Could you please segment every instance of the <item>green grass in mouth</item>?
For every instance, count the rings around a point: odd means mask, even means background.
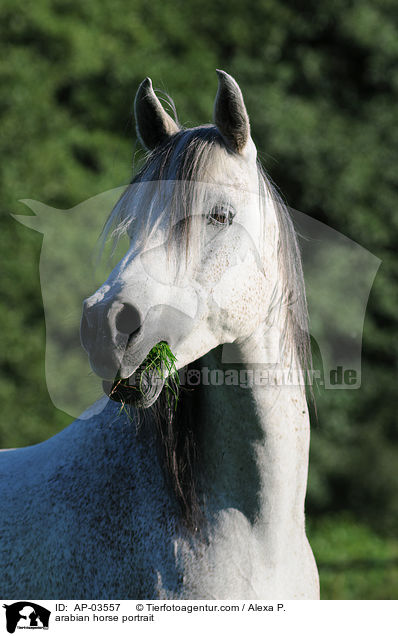
[[[138,386],[133,386],[129,384],[129,378],[116,380],[114,386],[114,391],[119,386],[126,386],[130,389],[138,391],[142,394],[142,379],[144,374],[148,372],[153,373],[160,379],[165,379],[164,389],[166,393],[168,405],[171,406],[174,398],[174,409],[177,409],[180,378],[176,366],[177,359],[171,350],[169,346],[165,341],[161,341],[152,348],[140,367],[139,382]]]

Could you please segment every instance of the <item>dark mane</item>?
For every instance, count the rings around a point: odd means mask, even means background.
[[[200,386],[192,388],[181,387],[178,394],[177,403],[174,396],[171,401],[164,389],[155,403],[149,410],[152,422],[156,429],[159,456],[164,472],[165,479],[176,498],[181,512],[183,522],[192,531],[196,533],[202,526],[203,516],[201,505],[198,493],[199,487],[199,463],[197,439],[201,398],[204,396]]]

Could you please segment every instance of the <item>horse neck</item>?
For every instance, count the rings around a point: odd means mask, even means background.
[[[209,385],[204,387],[201,399],[203,404],[198,435],[203,495],[208,515],[215,520],[221,510],[233,509],[241,512],[253,526],[260,526],[267,529],[267,536],[276,550],[286,534],[304,525],[304,502],[306,487],[309,438],[309,421],[305,394],[302,386],[253,385],[248,387],[222,385],[214,387],[211,383],[211,374],[205,369],[234,369],[240,373],[241,377],[255,369],[257,373],[270,371],[270,365],[262,363],[252,364],[254,352],[266,354],[272,346],[272,334],[264,338],[264,325],[252,337],[237,347],[236,353],[240,356],[238,365],[221,364],[222,347],[217,348],[201,359],[203,380],[210,375]]]

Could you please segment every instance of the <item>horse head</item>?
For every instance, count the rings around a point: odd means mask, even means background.
[[[221,344],[241,342],[250,337],[264,322],[278,284],[278,224],[273,195],[258,165],[255,145],[251,137],[249,119],[240,88],[233,78],[223,71],[217,71],[219,84],[214,106],[214,124],[184,129],[168,115],[154,92],[149,77],[141,83],[135,99],[135,112],[138,137],[149,153],[144,166],[121,197],[111,214],[106,228],[116,233],[126,231],[130,239],[129,249],[101,287],[84,302],[81,326],[81,341],[88,354],[92,368],[103,380],[127,379],[144,363],[153,348],[160,342],[167,343],[176,359],[176,368],[180,369]],[[150,406],[160,393],[164,382],[158,384],[139,405]]]

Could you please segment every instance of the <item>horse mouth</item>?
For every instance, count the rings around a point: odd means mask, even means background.
[[[175,365],[176,359],[166,342],[160,342],[153,347],[139,367],[127,378],[121,378],[117,375],[114,382],[103,380],[103,389],[106,395],[111,399],[124,405],[132,405],[138,408],[148,408],[155,403],[164,388],[171,395],[167,396],[172,399],[177,397],[179,378]]]

